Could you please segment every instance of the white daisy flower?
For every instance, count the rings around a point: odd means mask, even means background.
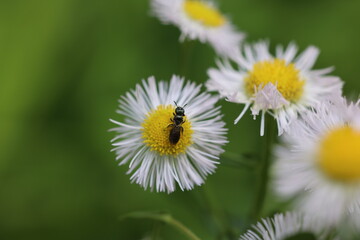
[[[152,0],[151,5],[153,13],[165,24],[172,24],[178,27],[181,31],[180,42],[187,38],[193,40],[198,39],[203,43],[207,42],[211,44],[217,53],[224,56],[231,56],[238,47],[245,36],[243,33],[237,32],[229,20],[216,8],[212,2],[203,0]]]
[[[110,130],[118,134],[112,141],[117,156],[116,159],[120,161],[119,165],[129,164],[128,174],[132,174],[130,179],[143,187],[160,192],[174,192],[177,183],[182,190],[190,190],[196,185],[201,185],[208,174],[213,173],[218,163],[219,156],[223,151],[222,146],[227,142],[225,124],[221,119],[220,107],[214,107],[219,98],[206,93],[200,93],[201,86],[191,82],[186,82],[181,78],[173,76],[169,84],[163,81],[156,83],[154,77],[150,77],[147,81],[143,80],[141,85],[137,85],[135,89],[128,92],[120,98],[117,112],[125,117],[124,122],[111,121],[119,126]],[[175,114],[176,106],[174,102],[179,106],[184,107],[185,114],[177,111],[177,118]]]
[[[298,113],[333,95],[341,95],[341,91],[343,83],[338,77],[329,76],[325,75],[332,71],[332,67],[320,70],[311,70],[318,56],[319,51],[316,47],[310,46],[299,56],[295,57],[297,50],[297,46],[292,43],[284,50],[282,46],[278,46],[276,50],[276,55],[272,56],[269,51],[269,47],[267,42],[263,41],[250,46],[245,46],[243,52],[237,55],[234,60],[238,65],[240,69],[234,69],[228,61],[218,62],[218,69],[209,69],[208,73],[209,79],[206,85],[209,91],[217,91],[230,102],[245,104],[244,108],[240,114],[235,120],[235,124],[240,120],[250,106],[254,119],[261,111],[261,126],[260,134],[264,135],[264,117],[266,112],[270,113],[277,121],[279,135],[288,129],[288,126],[292,119],[297,117]]]
[[[334,103],[328,102],[320,104],[313,110],[309,110],[291,124],[290,132],[284,135],[284,146],[277,147],[276,152],[277,160],[274,169],[275,179],[275,188],[281,196],[287,198],[298,197],[295,203],[299,210],[313,216],[317,223],[332,226],[347,222],[352,225],[360,227],[360,106],[360,100],[356,104],[350,103],[348,106],[344,98]]]
[[[288,212],[284,214],[277,214],[272,218],[266,218],[254,225],[252,230],[248,230],[244,235],[240,236],[240,240],[294,240],[298,239],[315,240],[319,240],[326,239],[326,233],[321,229],[312,224],[309,217],[305,217],[301,214],[294,212]]]

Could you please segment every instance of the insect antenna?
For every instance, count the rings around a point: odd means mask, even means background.
[[[189,104],[187,102],[186,104],[181,107],[184,108]],[[178,105],[176,101],[174,101],[174,102],[176,106],[177,108],[178,106]]]

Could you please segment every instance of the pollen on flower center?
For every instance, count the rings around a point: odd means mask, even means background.
[[[148,113],[147,117],[142,124],[142,136],[146,145],[150,147],[151,151],[157,151],[161,155],[177,155],[185,152],[186,148],[192,144],[192,135],[193,131],[191,128],[191,123],[187,119],[185,115],[184,119],[186,121],[182,124],[183,130],[180,134],[180,140],[175,144],[171,144],[169,140],[170,131],[174,127],[169,125],[173,123],[170,119],[174,117],[173,115],[175,108],[171,105],[159,105],[157,108]]]
[[[184,10],[188,16],[194,20],[198,21],[207,26],[212,27],[218,27],[224,25],[226,21],[225,19],[219,11],[211,6],[201,1],[195,0],[185,0],[183,6]]]
[[[304,81],[300,78],[298,70],[293,63],[287,64],[284,60],[278,59],[273,60],[263,61],[257,63],[253,65],[253,70],[249,72],[245,79],[245,88],[248,95],[251,96],[255,93],[255,91],[260,89],[269,83],[271,83],[277,87],[277,89],[282,95],[285,99],[291,102],[297,101],[302,95],[303,91]]]
[[[322,140],[320,144],[319,159],[319,165],[322,171],[326,173],[330,177],[334,179],[347,182],[351,181],[360,180],[360,131],[354,129],[348,126],[344,126],[346,127],[337,128],[328,133]]]

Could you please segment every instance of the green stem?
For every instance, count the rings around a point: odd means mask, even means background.
[[[145,212],[133,212],[122,217],[119,219],[129,218],[150,219],[159,221],[163,222],[172,226],[181,232],[189,238],[189,239],[194,240],[201,240],[200,238],[196,236],[193,232],[180,222],[172,217],[170,214],[163,213]]]
[[[257,221],[261,216],[261,215],[266,197],[267,191],[268,179],[271,154],[272,146],[274,141],[275,135],[275,127],[276,127],[274,119],[266,119],[266,123],[264,139],[262,146],[262,156],[260,164],[258,169],[257,176],[258,182],[256,190],[255,203],[251,214],[251,218],[253,222]]]

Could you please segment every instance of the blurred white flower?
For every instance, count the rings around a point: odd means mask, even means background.
[[[275,189],[282,197],[289,198],[297,197],[295,202],[297,209],[313,216],[317,223],[329,226],[335,226],[339,224],[351,224],[360,228],[360,106],[360,102],[347,104],[345,99],[341,98],[320,104],[314,109],[307,111],[291,124],[289,133],[284,134],[284,146],[277,146],[276,155],[277,160],[274,167],[275,181]]]
[[[232,56],[235,50],[239,48],[241,42],[245,36],[243,33],[236,31],[234,27],[227,17],[226,17],[216,8],[212,2],[203,0],[151,0],[151,5],[154,16],[155,15],[165,24],[172,24],[178,27],[181,32],[180,40],[182,41],[187,38],[191,40],[197,39],[203,43],[209,42],[218,54],[226,57],[228,56]]]
[[[330,76],[325,75],[332,71],[332,67],[320,70],[311,70],[319,54],[319,50],[315,47],[311,46],[306,49],[302,54],[295,58],[295,56],[298,50],[296,45],[292,43],[284,50],[282,46],[277,46],[276,55],[272,56],[269,51],[269,47],[267,41],[262,41],[252,45],[246,45],[243,50],[232,59],[237,63],[239,69],[234,69],[228,61],[218,62],[218,69],[208,69],[209,79],[206,84],[209,91],[217,91],[230,102],[245,104],[245,107],[235,121],[235,125],[238,122],[250,107],[254,119],[261,112],[262,117],[260,135],[264,135],[264,117],[266,112],[270,113],[277,121],[279,135],[286,131],[290,122],[297,117],[299,113],[321,101],[330,98],[334,95],[340,96],[343,83],[338,77]]]
[[[154,77],[150,77],[147,81],[143,80],[141,85],[137,85],[135,89],[130,91],[120,98],[117,112],[125,117],[124,122],[111,121],[119,126],[110,130],[117,133],[116,137],[112,140],[117,160],[121,160],[119,165],[129,164],[128,174],[132,174],[131,181],[135,182],[143,187],[160,192],[172,192],[176,190],[176,182],[182,190],[190,190],[196,185],[201,185],[208,174],[213,173],[218,163],[219,156],[223,151],[222,146],[227,142],[225,124],[221,119],[220,107],[214,107],[219,98],[206,93],[200,93],[201,86],[191,82],[186,82],[181,78],[173,76],[169,84],[163,81],[156,83]],[[175,107],[174,101],[180,106],[186,105],[185,109],[184,123],[181,124],[180,138],[177,143],[171,143],[169,137],[173,122]]]
[[[294,212],[288,212],[284,214],[277,214],[272,218],[266,218],[254,225],[252,230],[249,230],[244,234],[240,237],[240,240],[284,240],[297,239],[318,240],[327,239],[326,234],[323,229],[319,228],[312,224],[309,217],[305,217],[301,214]]]

